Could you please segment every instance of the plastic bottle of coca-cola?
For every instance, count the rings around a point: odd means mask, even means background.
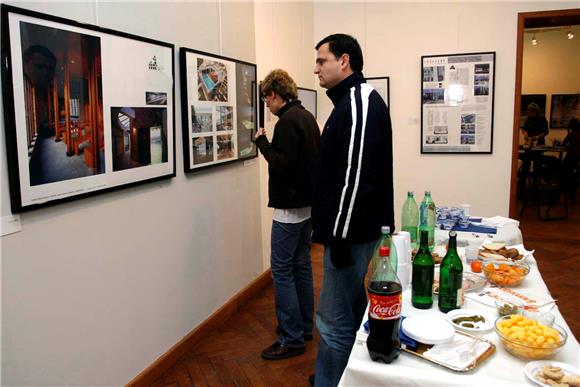
[[[386,363],[392,362],[400,353],[400,346],[399,330],[401,317],[402,297],[402,289],[401,284],[388,260],[390,251],[390,247],[380,247],[379,252],[381,260],[370,280],[368,290],[370,302],[369,309],[369,335],[367,339],[367,346],[370,356],[373,361],[382,361]]]

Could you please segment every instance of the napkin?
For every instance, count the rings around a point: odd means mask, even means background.
[[[502,288],[487,286],[479,292],[472,292],[465,294],[465,298],[478,302],[491,307],[495,308],[495,302],[497,299],[508,301],[515,299],[524,303],[524,308],[530,310],[538,309],[541,312],[546,312],[552,309],[555,301],[549,294],[538,289],[527,289],[523,292],[517,291],[510,288]]]
[[[454,338],[450,342],[435,345],[424,353],[424,357],[441,362],[460,369],[464,369],[472,364],[474,360],[480,356],[489,348],[490,344],[484,341],[479,341],[473,346],[473,338],[459,334],[455,334]],[[468,356],[462,355],[463,352],[470,352]],[[469,351],[473,348],[473,351]]]

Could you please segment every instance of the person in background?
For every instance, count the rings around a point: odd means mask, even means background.
[[[568,127],[568,133],[564,140],[562,145],[567,148],[566,156],[564,157],[563,162],[565,177],[564,181],[566,186],[567,193],[574,202],[576,200],[577,178],[575,175],[580,169],[580,120],[574,118],[570,120]]]
[[[530,103],[527,107],[527,117],[523,129],[524,136],[531,139],[535,144],[540,145],[545,145],[545,137],[549,134],[548,124],[546,118],[541,114],[539,106],[535,103]]]
[[[262,358],[269,360],[277,360],[300,355],[305,352],[304,340],[312,340],[314,305],[312,270],[310,253],[312,228],[311,217],[312,191],[312,170],[320,138],[320,132],[315,118],[305,109],[297,98],[297,88],[295,82],[286,71],[278,69],[267,74],[261,85],[262,98],[269,110],[279,118],[275,126],[271,144],[267,139],[265,129],[261,128],[256,134],[255,143],[268,163],[269,180],[268,184],[269,196],[268,207],[274,207],[271,237],[271,266],[275,292],[275,306],[278,325],[276,342],[262,352]]]
[[[336,386],[344,370],[367,304],[364,280],[374,246],[380,235],[381,225],[390,226],[394,231],[392,149],[392,132],[389,112],[385,103],[376,90],[367,84],[362,73],[363,57],[359,43],[351,35],[335,34],[322,39],[316,46],[317,54],[314,72],[318,77],[320,86],[326,88],[334,108],[324,127],[315,172],[314,202],[312,206],[313,240],[324,245],[324,277],[318,305],[316,322],[320,337],[317,354],[315,375],[310,375],[310,383],[318,386]]]

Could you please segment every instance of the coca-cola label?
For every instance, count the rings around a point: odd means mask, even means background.
[[[400,318],[401,314],[402,298],[402,292],[394,295],[378,295],[370,293],[369,296],[370,300],[369,311],[369,317],[376,320],[390,320]]]

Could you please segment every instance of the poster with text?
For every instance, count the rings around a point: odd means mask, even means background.
[[[421,153],[492,153],[493,141],[493,123],[495,60],[495,52],[426,56],[422,56],[421,119]]]
[[[85,196],[175,175],[174,150],[174,132],[173,45],[14,7],[2,5],[2,62],[9,64],[2,68],[5,124],[12,211],[17,212]]]

